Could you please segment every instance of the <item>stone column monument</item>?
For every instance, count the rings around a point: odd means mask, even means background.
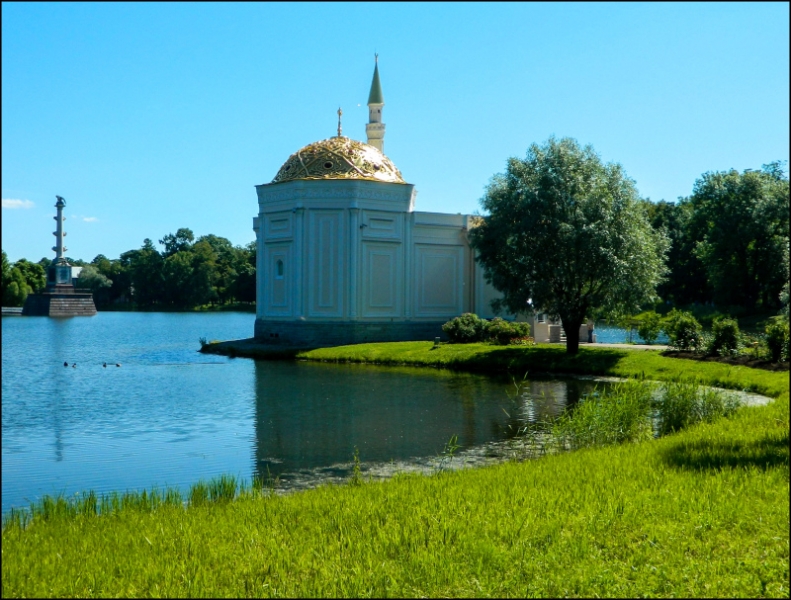
[[[22,316],[45,316],[56,317],[93,316],[97,313],[91,291],[74,288],[72,277],[72,267],[68,262],[64,255],[67,249],[62,242],[67,233],[63,229],[64,216],[63,209],[66,204],[64,198],[56,195],[56,204],[57,214],[54,218],[57,223],[55,232],[56,244],[52,249],[57,254],[47,270],[47,286],[42,292],[28,295],[22,312]]]

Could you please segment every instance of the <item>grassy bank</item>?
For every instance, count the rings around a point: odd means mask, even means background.
[[[520,377],[527,373],[555,373],[585,375],[603,375],[671,381],[696,381],[730,389],[743,389],[772,396],[788,390],[789,373],[771,372],[747,367],[663,357],[658,351],[587,347],[582,347],[576,356],[567,355],[564,348],[557,345],[540,345],[528,347],[481,344],[443,344],[436,349],[431,342],[400,342],[367,344],[310,350],[296,353],[296,358],[306,360],[438,367],[485,373],[507,372]]]
[[[609,352],[598,349],[570,358],[552,348],[528,348],[514,355],[511,348],[444,346],[433,352],[422,345],[388,344],[317,350],[304,354],[311,360],[355,360],[418,365],[428,355],[435,365],[482,370],[485,362],[500,368],[593,373],[666,379],[695,377],[703,383],[756,388],[779,399],[768,406],[740,409],[730,418],[643,443],[587,449],[524,462],[425,477],[402,476],[386,482],[325,487],[284,497],[271,496],[264,490],[247,490],[231,502],[227,486],[217,485],[194,495],[195,505],[184,508],[181,503],[128,501],[98,517],[90,500],[77,510],[50,509],[25,527],[6,523],[2,536],[2,596],[572,596],[729,596],[770,597],[789,596],[789,374],[666,358],[650,352]]]

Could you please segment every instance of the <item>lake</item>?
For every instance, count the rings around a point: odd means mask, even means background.
[[[305,487],[349,477],[355,447],[370,473],[433,468],[451,436],[458,436],[459,454],[485,465],[489,446],[509,439],[527,422],[551,418],[597,384],[587,381],[528,381],[518,395],[509,379],[429,369],[236,359],[198,353],[199,339],[241,339],[253,334],[253,313],[152,313],[102,312],[91,318],[2,317],[2,510],[26,505],[46,494],[72,494],[91,489],[100,493],[170,486],[185,490],[196,481],[227,473],[248,480],[254,475],[278,477],[284,489]]]

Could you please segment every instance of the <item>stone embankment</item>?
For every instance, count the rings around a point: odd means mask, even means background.
[[[93,316],[97,313],[91,292],[50,292],[46,291],[39,294],[30,294],[26,301],[22,314],[28,316],[70,317],[75,316]]]

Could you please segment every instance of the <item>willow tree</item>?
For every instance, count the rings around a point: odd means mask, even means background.
[[[505,173],[494,176],[481,200],[484,216],[468,235],[486,278],[503,296],[492,305],[496,312],[505,309],[512,313],[540,312],[560,318],[565,328],[568,354],[579,352],[579,328],[593,312],[630,313],[639,310],[641,304],[655,301],[655,291],[666,270],[664,258],[669,244],[663,232],[654,230],[648,222],[633,181],[628,178],[619,164],[604,164],[591,146],[581,148],[575,140],[550,138],[544,145],[531,145],[525,159],[509,158]]]

